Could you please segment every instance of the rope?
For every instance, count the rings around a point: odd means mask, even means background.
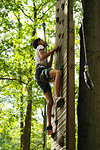
[[[42,7],[43,20],[43,25],[42,23],[44,34],[44,39],[46,43],[46,24],[44,20],[44,12]]]
[[[82,27],[83,39],[84,50],[85,60],[85,65],[87,65],[87,58],[86,49],[85,38],[84,29],[83,20],[82,22]]]
[[[84,73],[84,78],[85,82],[88,87],[88,88],[92,90],[94,87],[94,85],[91,79],[89,74],[89,70],[87,62],[87,58],[86,49],[85,38],[84,29],[83,20],[82,23],[82,27],[83,39],[84,51],[85,59],[85,63],[84,70],[85,68]]]
[[[45,100],[45,107],[44,105],[45,109],[44,115],[45,117],[45,122],[44,129],[45,131],[44,132],[45,136],[44,139],[45,137],[44,142],[44,150],[46,150],[47,145],[46,140],[47,142],[47,105]]]
[[[44,129],[45,127],[45,131],[44,144],[44,150],[48,149],[47,148],[47,104],[45,100],[45,107],[44,105],[45,109],[45,115],[44,113],[45,117],[45,124],[44,127],[45,125]],[[44,14],[43,7],[42,5],[42,9],[43,21],[43,25],[42,23],[44,34],[44,40],[46,43],[46,24],[44,20]],[[48,101],[48,92],[47,94],[47,103]],[[42,3],[42,0],[41,1]]]

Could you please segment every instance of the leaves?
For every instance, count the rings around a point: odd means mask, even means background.
[[[34,1],[30,0],[12,0],[14,1],[8,0],[1,0],[0,3],[0,110],[1,114],[0,123],[1,123],[0,130],[0,149],[20,149],[20,137],[22,133],[20,130],[20,120],[22,120],[24,126],[25,124],[26,111],[28,102],[30,97],[28,89],[32,84],[32,121],[31,128],[33,129],[31,132],[32,137],[31,142],[31,149],[34,141],[34,147],[37,146],[41,149],[42,147],[42,126],[43,128],[42,122],[38,121],[41,119],[42,121],[41,109],[43,109],[44,101],[44,96],[42,92],[35,82],[35,67],[34,56],[35,52],[31,45],[32,40],[39,36],[40,30],[42,34],[41,38],[43,38],[43,32],[42,25],[43,21],[42,16],[42,6],[45,14],[44,16],[46,24],[47,40],[51,41],[52,37],[54,37],[55,29],[55,1],[49,1],[45,0],[42,2],[35,0]],[[37,32],[34,37],[32,35],[33,30]],[[40,116],[39,120],[37,114],[38,110]],[[22,112],[23,116],[20,116]],[[52,44],[50,43],[50,44],[52,48]]]
[[[35,65],[34,58],[35,50],[32,48],[31,43],[36,37],[44,38],[42,25],[43,21],[43,17],[42,8],[44,12],[44,18],[46,25],[46,37],[49,44],[49,50],[55,45],[51,42],[56,40],[52,40],[55,36],[55,27],[56,23],[55,18],[56,9],[55,7],[56,5],[55,0],[26,0],[1,0],[0,3],[0,108],[1,116],[0,121],[2,124],[0,127],[0,146],[2,150],[9,149],[16,149],[16,150],[20,149],[20,137],[22,133],[20,130],[20,124],[22,119],[23,125],[25,125],[25,121],[27,105],[30,98],[29,91],[28,93],[28,89],[32,84],[32,108],[31,141],[31,149],[35,149],[36,147],[41,150],[42,146],[42,129],[43,125],[42,124],[42,120],[40,123],[40,119],[43,120],[40,109],[43,109],[44,103],[44,96],[40,88],[36,86],[35,79]],[[78,76],[79,70],[79,34],[78,36],[79,28],[79,24],[81,21],[82,11],[80,5],[80,0],[74,0],[74,16],[76,23],[75,27],[76,29],[75,37],[76,41],[76,71]],[[38,120],[37,114],[39,110],[39,118]],[[78,88],[76,88],[77,94],[78,92]],[[50,150],[50,142],[48,147]],[[35,35],[32,34],[34,30]],[[21,115],[22,112],[23,118]],[[77,95],[76,98],[77,100]]]

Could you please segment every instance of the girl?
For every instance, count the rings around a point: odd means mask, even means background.
[[[60,83],[62,72],[63,71],[59,70],[53,69],[55,70],[50,69],[52,65],[53,57],[54,52],[59,50],[59,46],[55,46],[52,51],[51,51],[47,53],[46,54],[45,49],[47,45],[47,43],[43,40],[39,38],[35,40],[34,40],[32,44],[34,48],[35,50],[36,48],[35,55],[35,66],[36,70],[35,77],[38,84],[41,88],[42,89],[45,96],[48,101],[47,113],[48,119],[48,125],[47,129],[49,136],[52,132],[51,117],[52,108],[53,104],[53,99],[51,91],[51,88],[49,83],[50,79],[56,78],[55,79],[55,98],[57,101],[64,98],[60,97],[59,98],[59,93]],[[48,63],[47,58],[49,56],[50,56],[50,60]]]

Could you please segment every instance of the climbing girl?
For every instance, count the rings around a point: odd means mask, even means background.
[[[46,46],[47,48],[47,43],[43,40],[39,38],[38,38],[32,42],[32,46],[33,46],[35,50],[36,48],[35,55],[35,66],[36,70],[35,77],[38,84],[41,88],[42,89],[45,96],[48,101],[47,113],[48,121],[48,126],[47,128],[48,134],[52,133],[51,116],[52,109],[53,103],[53,98],[52,96],[50,84],[49,85],[50,79],[55,79],[55,98],[58,102],[60,99],[64,99],[61,97],[59,97],[59,93],[60,83],[62,72],[63,71],[59,70],[53,69],[55,70],[50,69],[52,65],[53,57],[54,52],[59,50],[59,46],[55,46],[52,51],[46,53],[45,50]],[[48,63],[47,58],[49,56],[50,56],[50,60]]]

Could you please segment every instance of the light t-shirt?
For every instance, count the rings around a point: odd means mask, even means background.
[[[41,60],[39,55],[39,51],[45,48],[43,47],[45,46],[40,45],[36,48],[35,55],[35,68],[39,65],[41,65],[47,67],[48,67],[48,64],[47,59],[45,59]]]

